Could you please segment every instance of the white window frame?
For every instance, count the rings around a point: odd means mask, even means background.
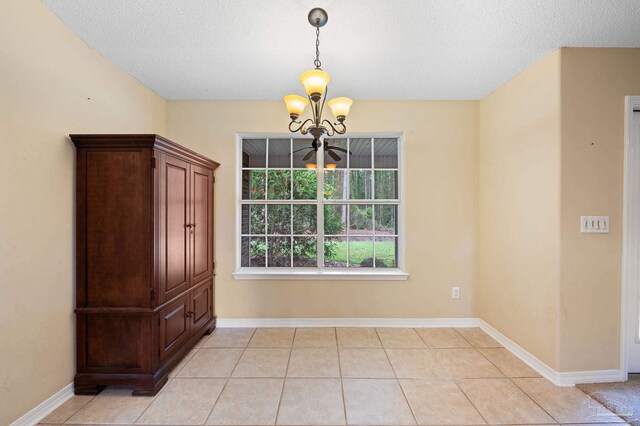
[[[236,231],[235,235],[236,255],[236,267],[233,275],[235,279],[246,280],[254,280],[258,279],[275,280],[406,280],[410,276],[404,269],[405,256],[404,249],[404,172],[403,137],[402,133],[352,133],[343,135],[339,138],[398,138],[398,200],[373,200],[348,200],[326,200],[322,199],[306,200],[265,200],[272,204],[308,204],[312,201],[317,207],[317,236],[318,246],[317,251],[320,266],[313,268],[279,267],[241,267],[242,253],[241,239],[242,231],[242,203],[247,204],[247,200],[242,200],[242,139],[302,139],[306,138],[299,135],[276,133],[236,133],[236,150],[235,173],[236,185]],[[398,206],[397,222],[397,268],[346,268],[324,267],[324,249],[323,245],[324,235],[323,220],[325,204],[356,205],[369,204],[385,204],[385,201]],[[317,170],[324,170],[324,155],[316,155]],[[320,193],[324,186],[324,173],[318,173],[317,184]],[[372,174],[376,170],[372,160]],[[375,254],[375,237],[374,239],[374,256]]]
[[[620,326],[620,377],[616,380],[623,381],[628,380],[630,347],[633,341],[640,344],[639,333],[639,327],[629,325],[630,313],[635,311],[639,300],[631,295],[638,295],[637,285],[640,280],[640,268],[637,260],[640,252],[640,222],[638,218],[640,214],[640,188],[638,181],[640,174],[640,147],[633,135],[633,116],[635,111],[640,111],[640,96],[625,96],[624,137],[624,164],[623,231],[621,303]]]

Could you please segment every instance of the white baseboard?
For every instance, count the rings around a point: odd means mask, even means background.
[[[247,318],[239,319],[229,318],[218,318],[216,326],[226,328],[234,328],[247,327],[251,328],[270,327],[382,327],[478,327],[478,319],[474,318]]]
[[[622,370],[602,370],[571,372],[558,372],[550,367],[520,346],[505,336],[483,320],[479,319],[479,327],[507,349],[542,376],[557,386],[568,387],[584,383],[600,383],[626,381]]]
[[[30,426],[35,425],[68,400],[74,395],[74,388],[73,383],[71,383],[21,417],[10,424],[10,426]]]
[[[553,382],[559,386],[573,386],[577,384],[590,383],[605,383],[626,381],[627,379],[623,374],[622,370],[594,370],[592,371],[566,372],[561,372],[557,373],[557,379]]]

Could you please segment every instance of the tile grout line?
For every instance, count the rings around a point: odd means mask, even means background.
[[[546,414],[553,420],[557,423],[554,424],[559,424],[556,418],[549,413],[532,398],[525,392],[509,377],[493,362],[484,354],[478,349],[479,347],[474,344],[463,336],[458,330],[454,328],[457,333],[471,345],[473,349],[477,352],[492,365],[505,377],[499,378],[492,378],[502,380],[507,379],[520,391]],[[499,346],[496,348],[500,348],[503,346]],[[470,399],[467,394],[467,398]],[[461,389],[464,392],[465,391]]]
[[[590,400],[595,402],[611,413],[613,415],[617,417],[621,420],[621,424],[625,424],[628,422],[622,416],[615,412],[606,405],[595,398],[593,396],[577,386],[575,386],[575,388],[585,395]],[[623,383],[629,383],[629,379],[628,381]],[[631,419],[634,420],[639,420],[637,419]]]
[[[537,405],[546,413],[553,419],[555,420],[557,424],[563,424],[545,409],[527,393],[525,389],[521,388],[511,377],[507,377],[517,388]],[[613,415],[617,417],[622,421],[621,424],[626,424],[625,420],[622,417],[608,409],[608,408],[601,404],[603,408],[607,409]],[[567,424],[585,424],[585,422],[568,422]],[[538,378],[537,377],[533,379],[540,379],[547,381],[548,380],[542,377]],[[591,396],[585,393],[587,397],[595,401]],[[533,378],[518,378],[521,379],[531,379]],[[584,392],[579,389],[579,390],[584,393]]]
[[[452,379],[452,381],[455,385],[469,402],[471,405],[485,422],[487,425],[491,424],[489,422],[478,408],[464,391],[455,379]]]
[[[397,373],[387,353],[387,349],[383,343],[376,328],[374,330],[379,339],[388,362],[394,375],[397,384],[401,391],[406,403],[409,408],[413,418],[415,426],[419,424],[413,408],[410,403],[402,386],[398,378]],[[411,331],[412,330],[417,333],[412,327]]]
[[[559,421],[546,410],[536,401],[526,392],[511,379],[513,378],[507,377],[508,380],[521,392],[528,398],[544,412],[552,419],[557,423],[555,424],[560,424],[560,421]],[[542,379],[545,380],[547,379]]]
[[[422,341],[425,345],[427,349],[437,349],[433,347],[423,338],[423,336],[418,331],[415,327],[413,330],[418,334],[418,336]]]
[[[500,349],[508,351],[505,347],[474,347],[484,358],[498,369],[504,376],[504,377],[511,378],[544,378],[540,375],[534,376],[510,376],[505,372],[494,362],[479,349]],[[531,370],[536,374],[539,374],[535,370]],[[521,360],[516,357],[518,362],[522,362]],[[515,355],[511,354],[512,355],[515,357]],[[526,366],[529,368],[531,367]]]
[[[442,367],[449,377],[448,380],[450,380],[460,391],[482,419],[488,425],[489,423],[482,413],[480,411],[469,397],[460,386],[456,380],[446,368],[443,365]],[[435,350],[435,354],[434,355],[437,363],[440,363],[440,353],[439,349],[450,349],[448,348],[431,348]],[[455,333],[468,343],[473,347],[466,339],[457,332],[456,328],[452,328]],[[432,346],[429,344],[425,341],[426,346]],[[416,331],[422,339],[422,336]]]
[[[462,393],[467,400],[480,416],[485,423],[489,425],[489,423],[482,413],[469,397],[466,392],[462,388],[458,382],[455,377],[453,377],[445,367],[445,371],[451,376],[451,380]],[[470,345],[472,349],[476,349],[471,342],[468,341],[463,335],[459,333],[456,327],[452,327],[454,332],[461,338]],[[436,359],[440,362],[440,357],[436,355]],[[457,349],[456,347],[451,349]],[[467,349],[465,348],[459,348],[462,349]],[[446,348],[441,348],[444,349]]]
[[[172,379],[177,378],[179,374],[185,367],[188,363],[195,355],[201,348],[202,347],[196,347],[194,346],[187,354],[192,351],[194,352],[188,357],[183,358],[183,360],[181,360],[179,364],[181,364],[184,360],[184,363],[175,373],[171,378]]]
[[[337,329],[338,328],[334,327],[334,331],[336,340],[336,349],[338,357],[338,362],[340,382],[342,398],[343,405],[343,409],[345,421],[345,425],[349,424],[348,423],[346,406],[346,402],[344,390],[344,384],[341,364],[340,355],[340,346],[338,343],[338,336]]]
[[[147,411],[151,405],[165,389],[175,379],[178,374],[187,364],[195,355],[200,349],[197,344],[186,353],[193,351],[193,353],[184,364],[176,373],[174,376],[170,377],[167,374],[167,381],[158,392],[157,394],[153,395],[153,398],[140,414],[133,422],[132,425],[135,425],[142,417]],[[182,359],[178,364],[182,363]]]
[[[276,412],[275,420],[274,425],[277,425],[283,397],[284,393],[284,389],[287,381],[287,376],[292,352],[296,334],[297,332],[297,328],[294,328],[293,337],[291,341],[291,345],[289,349],[289,354],[286,367],[281,391]]]
[[[152,401],[149,404],[136,419],[133,423],[135,425],[142,417],[148,410],[156,399],[177,376],[179,372],[183,370],[188,363],[195,355],[199,351],[201,347],[197,346],[200,341],[188,352],[193,351],[193,354],[187,359],[179,370],[171,377],[169,377],[167,382],[162,388],[154,397]],[[205,339],[207,340],[212,337],[209,336]],[[183,358],[180,363],[185,359]]]
[[[384,345],[380,336],[377,330],[380,327],[373,327],[374,333],[375,333],[377,338],[380,343],[380,347],[384,349]]]
[[[462,334],[459,332],[457,327],[453,327],[453,329],[458,336],[459,336],[470,345],[470,347],[475,349],[476,348],[474,344]]]
[[[157,394],[153,396],[153,398],[150,402],[140,414],[134,421],[133,424],[135,425],[142,417],[147,411],[156,399],[165,389],[173,380],[176,377],[169,378],[167,382]]]
[[[171,377],[167,376],[168,380],[167,381],[153,398],[150,402],[140,414],[133,422],[132,424],[135,425],[149,409],[153,403],[160,395],[166,388],[171,382],[173,382],[177,375],[196,354],[200,348],[196,344],[189,352],[193,350],[193,354],[188,359],[182,367]],[[178,364],[182,363],[182,359]]]
[[[95,398],[96,395],[91,395],[91,398],[90,398],[76,410],[73,412],[60,423],[58,424],[66,424],[66,422],[91,401]],[[57,410],[57,409],[61,407],[62,405],[47,415],[47,417]],[[38,422],[38,426],[40,424],[44,424],[46,425],[47,423]],[[75,393],[72,397],[72,398],[76,396]],[[71,400],[70,398],[69,401]],[[52,423],[55,424],[57,423]]]
[[[236,368],[247,348],[249,343],[253,337],[257,329],[254,330],[242,351],[242,352],[236,361],[225,382],[220,392],[214,401],[211,408],[208,413],[203,424],[206,424],[214,409],[216,404],[219,400],[222,395]]]
[[[469,342],[478,353],[484,358],[492,365],[502,374],[503,374],[505,379],[507,379],[520,391],[546,414],[558,424],[560,424],[560,422],[539,404],[513,381],[511,377],[507,376],[502,370],[481,351],[473,343]]]
[[[449,376],[447,380],[452,382],[460,391],[469,402],[473,408],[487,425],[489,424],[478,408],[469,397],[462,389],[456,380],[447,369],[443,366],[441,366],[444,371]],[[440,364],[440,358],[438,355],[438,349],[449,349],[447,348],[436,348],[432,346],[427,342],[417,330],[414,330],[422,340],[427,347],[434,350],[434,358],[436,359],[436,363]],[[454,327],[452,327],[454,332],[459,336],[466,342],[470,344]],[[451,349],[457,349],[456,347]]]
[[[457,380],[461,380],[453,377],[451,377],[451,380],[462,393],[469,402],[471,405],[478,413],[488,426],[488,424],[491,424],[489,422],[467,394],[466,393],[459,384]]]

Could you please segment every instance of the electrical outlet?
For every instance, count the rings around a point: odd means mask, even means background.
[[[460,297],[460,288],[458,287],[452,287],[452,299],[459,299]]]

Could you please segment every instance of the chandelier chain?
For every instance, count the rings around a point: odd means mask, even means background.
[[[300,80],[307,93],[307,99],[297,95],[286,95],[284,99],[291,120],[289,124],[289,131],[293,133],[299,133],[303,135],[309,134],[315,137],[311,147],[317,151],[322,145],[321,141],[324,136],[331,137],[337,134],[341,135],[346,133],[345,119],[353,102],[350,98],[341,97],[332,99],[328,102],[337,122],[327,119],[323,119],[323,114],[325,102],[328,98],[328,86],[330,75],[321,69],[322,64],[320,58],[320,28],[326,24],[328,19],[327,12],[320,8],[316,8],[309,11],[308,18],[309,23],[316,28],[315,58],[314,62],[315,70],[307,70],[301,75]],[[310,104],[311,110],[311,118],[303,119],[299,117],[304,113],[305,107]]]
[[[320,53],[319,52],[319,43],[320,45],[319,38],[320,28],[318,25],[316,28],[316,58],[314,62],[316,69],[320,69],[321,65],[321,62],[319,58]],[[320,20],[319,18],[315,20],[319,25]]]

